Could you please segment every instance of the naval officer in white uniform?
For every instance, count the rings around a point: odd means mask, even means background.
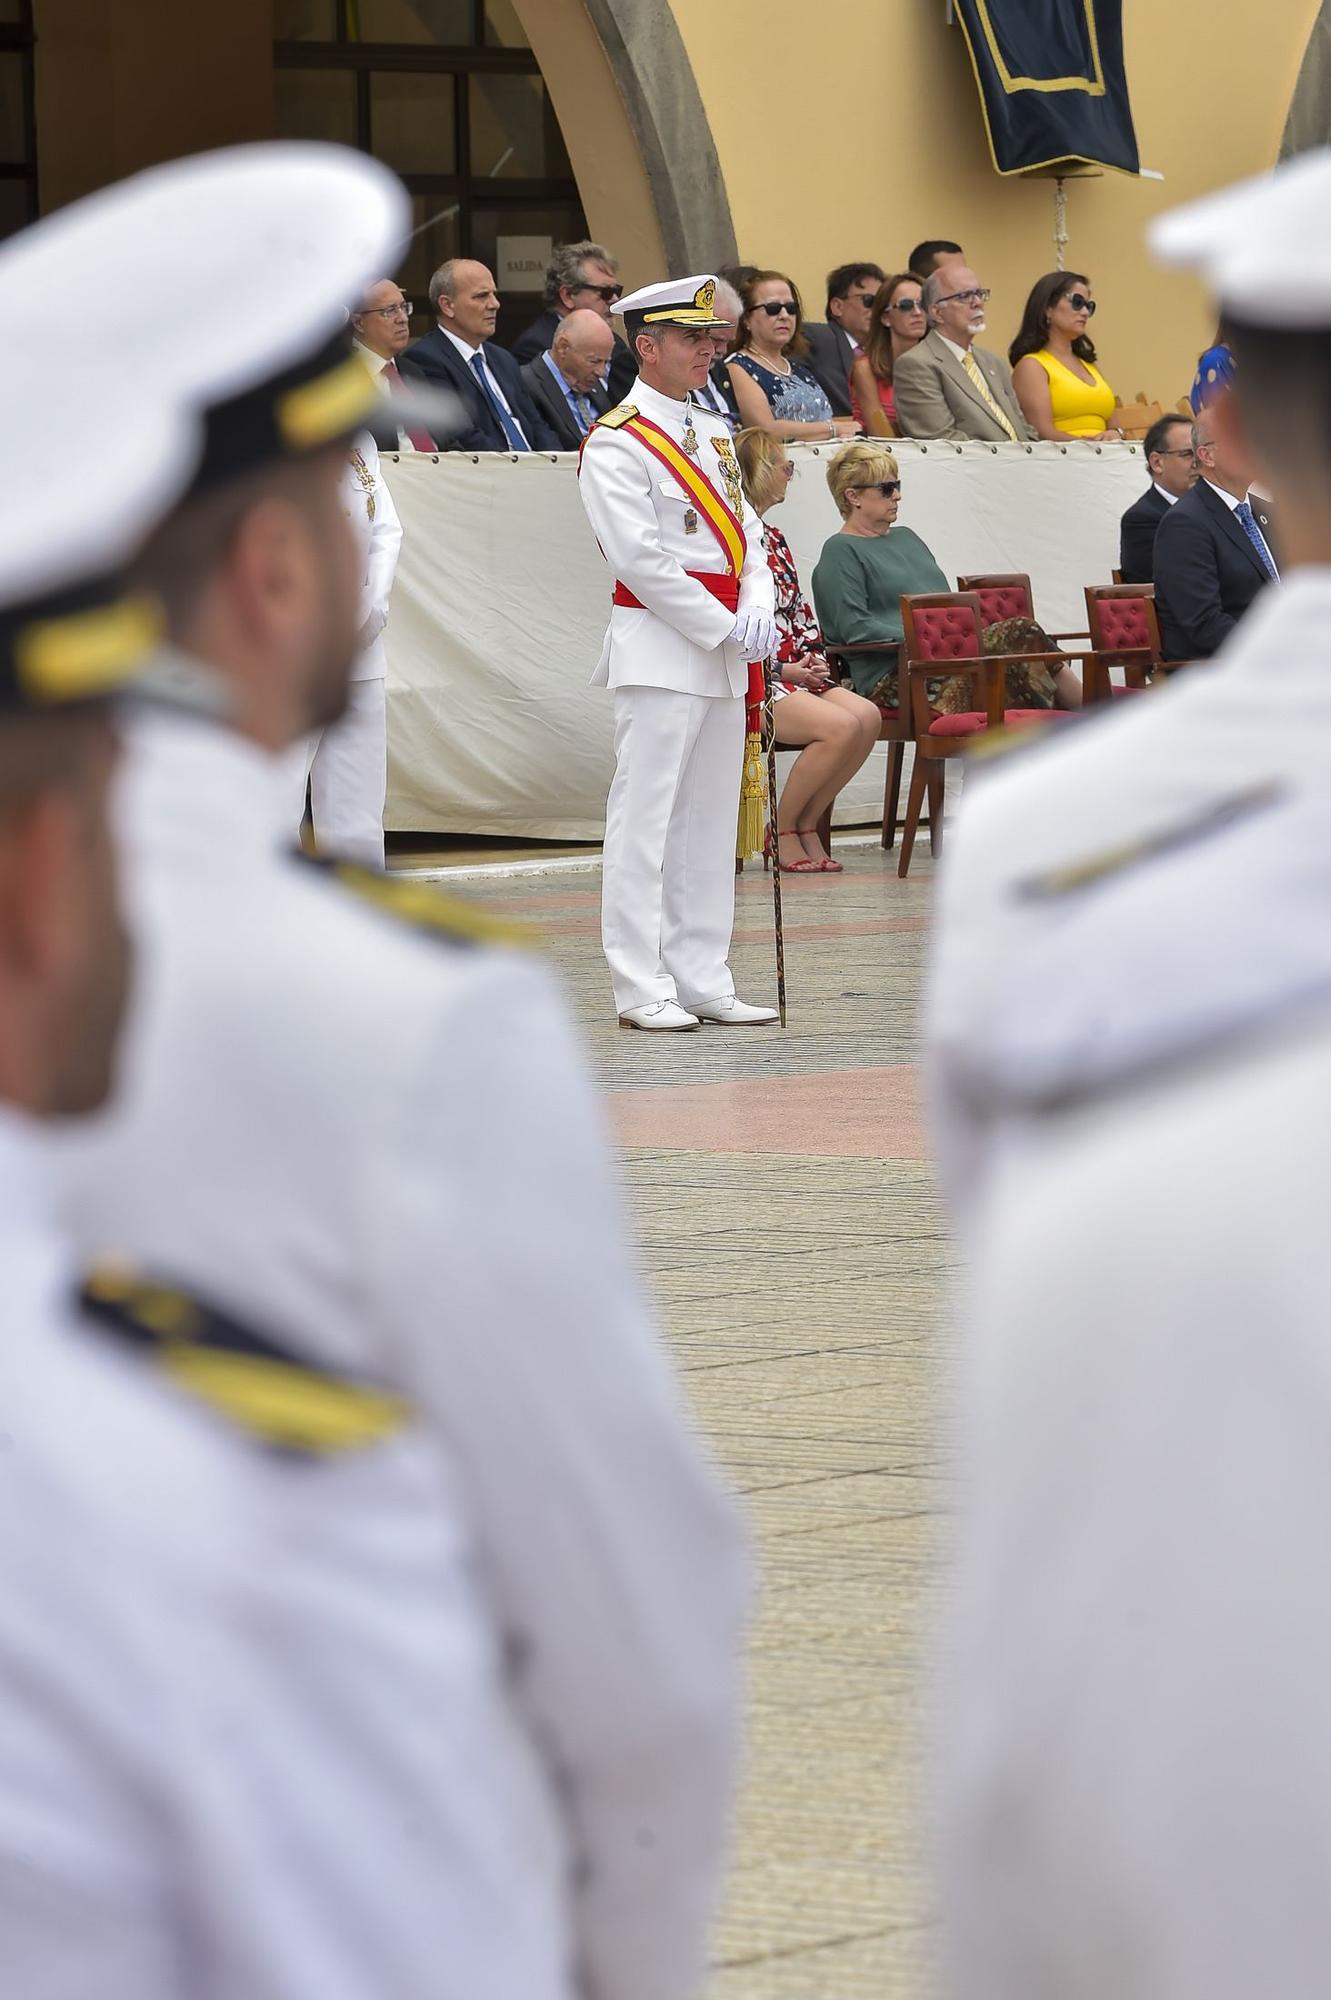
[[[402,535],[399,517],[380,466],[378,446],[370,432],[362,432],[349,447],[342,481],[343,509],[350,525],[362,579],[361,621],[345,710],[309,747],[302,761],[308,786],[312,830],[318,852],[382,870],[385,858],[383,825],[387,763],[385,630]],[[303,817],[305,786],[300,787],[297,818]]]
[[[421,1624],[421,1656],[462,1672],[486,1719],[443,1705],[437,1754],[457,1771],[435,1901],[449,1915],[426,1976],[415,1943],[392,1957],[393,1979],[361,1973],[358,1991],[408,2000],[682,2000],[699,1984],[723,1861],[736,1745],[746,1565],[734,1509],[687,1421],[631,1256],[596,1096],[557,981],[481,916],[379,875],[317,868],[292,854],[287,751],[340,706],[362,619],[339,498],[345,446],[379,404],[363,368],[348,354],[340,306],[397,257],[411,222],[402,188],[379,163],[336,147],[262,146],[174,163],[71,206],[0,249],[0,302],[36,301],[52,328],[73,324],[87,282],[103,296],[102,336],[134,352],[138,380],[203,412],[206,444],[193,490],[154,535],[140,569],[160,581],[177,647],[217,679],[230,726],[165,721],[134,731],[119,813],[141,967],[118,1106],[59,1163],[80,1243],[174,1275],[217,1311],[328,1368],[390,1386],[409,1402],[453,1503],[453,1547],[475,1591],[443,1595],[452,1636]],[[198,310],[147,358],[137,340],[143,289],[166,256]],[[369,1533],[335,1593],[350,1616],[379,1568],[419,1559],[417,1539]],[[340,1896],[305,1938],[316,1969],[345,1942]],[[407,1833],[420,1824],[406,1760],[386,1745]],[[317,1759],[286,1786],[318,1811]],[[218,312],[218,298],[265,298],[265,317]],[[273,1868],[267,1909],[281,1917],[293,1887]],[[327,1820],[344,1827],[357,1813],[331,1800]],[[376,1877],[394,1894],[392,1861]]]
[[[700,1021],[760,1026],[777,1020],[776,1010],[740,1001],[727,963],[734,917],[735,840],[742,772],[748,663],[766,657],[775,642],[774,589],[757,518],[743,492],[730,431],[696,400],[712,360],[715,278],[698,276],[641,289],[619,306],[641,372],[625,403],[602,418],[585,442],[579,474],[583,504],[615,582],[611,620],[593,683],[614,690],[616,766],[608,801],[603,856],[602,937],[621,1024],[649,1030],[693,1029]]]
[[[1159,224],[1172,258],[1205,274],[1230,326],[1238,373],[1225,421],[1238,424],[1293,527],[1292,573],[1240,635],[1233,657],[1163,709],[1153,730],[1129,716],[1122,744],[1148,753],[1185,712],[1198,722],[1172,796],[1153,765],[1155,817],[1131,840],[1062,870],[1043,855],[1030,874],[1022,972],[1045,1006],[1037,1029],[992,1034],[964,1072],[991,1136],[967,1215],[972,1261],[961,1369],[967,1465],[946,1710],[939,1732],[954,1971],[959,2000],[1247,2000],[1258,1991],[1309,2000],[1325,1992],[1331,1942],[1324,1872],[1331,1845],[1331,1768],[1325,1720],[1331,1651],[1325,1524],[1331,1504],[1326,1197],[1331,1170],[1331,745],[1331,258],[1322,224],[1331,196],[1331,154],[1324,152]],[[1099,779],[1114,739],[1109,727],[1083,767]]]

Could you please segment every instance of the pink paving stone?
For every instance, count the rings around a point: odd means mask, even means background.
[[[616,1136],[622,1147],[722,1153],[761,1153],[912,1160],[926,1157],[916,1066],[900,1065],[611,1092],[607,1101]],[[756,1035],[780,1032],[757,1028],[748,1032]]]

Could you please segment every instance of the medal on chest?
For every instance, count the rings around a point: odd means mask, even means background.
[[[730,506],[737,516],[743,516],[743,495],[742,476],[729,433],[723,436],[716,436],[710,439],[718,454],[720,474]]]
[[[694,426],[693,407],[690,402],[686,407],[686,424],[681,443],[681,447],[686,456],[696,463],[699,461],[699,444]],[[696,535],[699,527],[699,516],[691,505],[686,508],[683,519],[684,533],[690,536]]]
[[[375,475],[368,465],[359,449],[352,447],[350,460],[365,497],[367,517],[372,524],[375,518],[376,510],[375,490],[376,482]]]

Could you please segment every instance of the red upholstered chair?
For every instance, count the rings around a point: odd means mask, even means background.
[[[1091,585],[1085,588],[1088,624],[1094,651],[1084,671],[1084,700],[1089,703],[1145,688],[1160,666],[1160,639],[1152,585],[1142,584]],[[1110,668],[1123,668],[1125,685],[1119,688],[1112,683]]]
[[[1016,617],[1034,620],[1035,616],[1029,575],[1025,573],[992,573],[972,576],[959,576],[957,584],[958,591],[976,594],[980,599],[985,625],[991,625]],[[1048,633],[1047,637],[1056,642],[1086,640],[1090,635],[1087,631],[1062,633]],[[1083,656],[1073,652],[1068,659],[1073,660]]]
[[[879,740],[888,744],[881,841],[884,850],[891,850],[895,845],[905,745],[912,739],[909,703],[903,699],[900,706],[894,709],[880,709]],[[893,642],[859,644],[854,649],[857,654],[883,653],[885,673],[890,667],[892,657],[901,651]],[[844,650],[827,643],[826,656],[838,678],[850,681],[849,667]]]
[[[988,727],[1044,726],[1058,721],[1059,710],[1009,708],[1006,698],[1006,669],[1033,659],[1049,664],[1067,662],[1064,653],[981,656],[981,636],[987,622],[978,594],[961,592],[903,595],[900,600],[905,635],[902,668],[909,685],[914,759],[898,872],[900,877],[907,875],[926,794],[929,800],[931,852],[940,852],[946,761],[960,754]],[[941,714],[930,702],[928,682],[958,673],[966,675],[974,683],[974,708],[957,714]]]

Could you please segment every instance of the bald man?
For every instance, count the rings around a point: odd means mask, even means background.
[[[609,322],[593,309],[577,309],[559,321],[548,348],[522,368],[522,377],[532,400],[556,434],[561,449],[576,451],[597,417],[611,407],[606,381],[615,339]]]

